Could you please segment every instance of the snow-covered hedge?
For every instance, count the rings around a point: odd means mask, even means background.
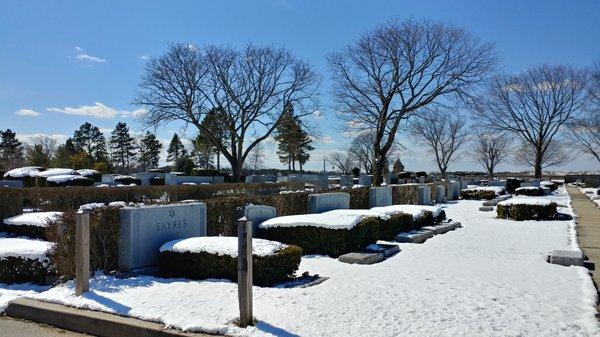
[[[95,180],[79,175],[57,175],[46,178],[46,186],[51,187],[56,187],[77,186],[93,186]]]
[[[515,190],[514,194],[516,195],[533,196],[544,196],[545,194],[544,189],[540,187],[537,187],[532,186],[528,187],[520,187],[516,189]]]
[[[483,200],[481,199],[488,200],[494,199],[498,195],[505,194],[505,188],[500,186],[479,186],[477,187],[473,187],[461,190],[460,195],[462,199]]]
[[[184,277],[194,279],[209,279],[207,278],[237,280],[237,237],[214,237],[199,237],[170,241],[161,246],[159,262],[160,270],[164,276],[173,277]],[[278,242],[254,238],[253,243],[253,284],[261,286],[269,286],[286,280],[296,272],[301,261],[302,251],[299,247]]]
[[[81,169],[76,172],[80,174],[79,175],[92,179],[95,182],[101,182],[102,174],[102,173],[96,170],[90,169]]]
[[[130,185],[132,184],[137,185],[141,185],[141,180],[132,176],[126,175],[119,175],[115,177],[114,178],[114,182],[118,184],[125,185]]]
[[[0,238],[0,283],[16,283],[31,282],[40,284],[45,282],[45,276],[49,273],[48,268],[49,263],[48,252],[52,246],[50,242],[21,238]]]
[[[300,246],[305,254],[321,254],[336,257],[342,254],[365,248],[368,244],[376,242],[379,234],[380,222],[376,216],[357,215],[349,214],[341,217],[336,213],[327,213],[287,216],[279,217],[267,220],[260,225],[257,236],[262,238]]]
[[[378,239],[385,240],[393,240],[399,233],[412,230],[415,226],[415,222],[412,215],[410,214],[399,211],[391,211],[387,212],[375,208],[370,210],[364,209],[351,209],[335,210],[327,212],[327,214],[343,216],[345,214],[358,215],[376,217],[380,222],[378,234]]]
[[[34,212],[32,213],[26,213],[4,219],[3,223],[0,226],[0,232],[6,232],[18,236],[24,236],[32,238],[46,239],[45,229],[52,220],[56,220],[63,212]]]
[[[557,204],[551,200],[539,198],[513,198],[508,200],[498,203],[497,208],[497,214],[499,218],[508,219],[512,219],[520,221],[525,220],[546,220],[555,218],[557,214]]]
[[[549,190],[553,191],[557,190],[559,185],[557,182],[551,181],[541,181],[540,184],[541,187],[545,187],[551,189]]]

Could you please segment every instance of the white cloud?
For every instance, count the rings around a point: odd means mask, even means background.
[[[73,47],[77,53],[78,54],[74,57],[77,59],[88,62],[93,63],[103,63],[107,61],[106,59],[95,56],[89,54],[84,52],[84,49],[78,46]]]
[[[59,108],[48,108],[45,110],[52,112],[60,112],[69,115],[75,115],[84,116],[102,119],[110,119],[115,118],[120,112],[99,102],[95,102],[95,104],[90,106],[71,107]]]
[[[15,112],[16,115],[22,116],[33,117],[37,117],[41,115],[40,113],[31,109],[21,109]]]
[[[141,55],[137,57],[141,60],[145,60],[149,59],[149,56],[145,55]]]
[[[68,107],[60,108],[52,107],[45,110],[52,112],[58,112],[70,115],[85,116],[100,119],[113,119],[117,117],[123,118],[127,118],[131,117],[138,118],[143,116],[147,113],[147,109],[139,109],[132,111],[114,109],[99,102],[95,102],[94,105],[85,105],[77,107]]]

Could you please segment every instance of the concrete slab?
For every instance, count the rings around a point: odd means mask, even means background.
[[[434,236],[434,231],[428,230],[413,230],[413,231],[401,233],[396,236],[395,239],[396,242],[405,243],[423,243],[428,239]]]
[[[392,244],[370,244],[365,250],[365,252],[372,253],[382,253],[386,258],[394,255],[400,252],[401,251],[398,245]]]
[[[95,311],[80,309],[52,303],[48,303],[24,298],[19,298],[9,303],[5,310],[5,314],[10,317],[30,320],[35,322],[47,324],[68,330],[103,337],[126,337],[131,336],[162,337],[189,336],[204,337],[215,336],[206,334],[186,333],[177,330],[167,329],[162,324],[151,322]]]
[[[583,266],[584,261],[584,257],[582,252],[577,250],[555,250],[548,254],[547,259],[548,263],[557,264],[565,266]]]
[[[444,234],[448,232],[456,229],[455,225],[453,223],[449,223],[447,224],[442,224],[434,226],[426,226],[422,227],[422,229],[427,230],[431,230],[433,231],[435,235]]]
[[[481,206],[480,208],[479,206],[479,211],[485,211],[483,212],[493,211],[494,209],[494,207],[492,206]]]
[[[363,264],[368,265],[378,263],[386,259],[383,253],[358,252],[352,252],[339,256],[338,259],[341,262],[352,264]]]
[[[482,202],[482,206],[495,206],[497,205],[499,201],[495,200],[490,200]]]

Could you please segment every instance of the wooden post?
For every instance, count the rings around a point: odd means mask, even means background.
[[[252,221],[247,219],[246,216],[238,220],[238,294],[240,314],[240,326],[245,327],[249,325],[253,325],[252,282],[253,284],[252,271]]]
[[[90,217],[89,213],[76,213],[76,251],[75,262],[76,274],[75,278],[76,290],[76,295],[79,296],[84,292],[89,291],[90,265],[90,246],[89,241],[90,233],[89,229],[90,223]]]

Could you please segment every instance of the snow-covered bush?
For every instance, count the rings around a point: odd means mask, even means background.
[[[514,194],[516,195],[531,196],[544,196],[545,194],[544,189],[540,187],[535,187],[532,186],[528,187],[520,187],[516,189],[515,190]]]
[[[36,183],[36,179],[35,176],[40,172],[45,170],[45,168],[38,166],[29,166],[25,167],[17,168],[7,171],[3,176],[5,180],[18,180],[23,181],[23,187],[34,187]]]
[[[0,283],[18,283],[31,282],[41,284],[45,282],[45,278],[49,271],[49,261],[47,253],[53,244],[45,241],[20,238],[0,238]]]
[[[498,203],[497,208],[497,212],[498,218],[507,219],[513,219],[518,221],[527,220],[546,220],[555,218],[557,214],[557,204],[550,200],[538,198],[513,198],[508,200]]]
[[[165,185],[165,179],[164,177],[160,177],[156,176],[158,177],[151,177],[149,181],[150,185],[155,186],[160,186]]]
[[[204,279],[213,278],[237,281],[237,249],[238,241],[237,237],[209,236],[175,240],[164,244],[160,249],[159,263],[161,274],[170,277],[184,277],[194,279]],[[277,242],[258,239],[253,239],[253,284],[260,286],[269,286],[286,280],[296,272],[301,261],[302,249],[293,245],[287,245]]]
[[[27,213],[18,215],[4,219],[3,223],[0,226],[0,232],[6,232],[16,236],[24,236],[32,238],[46,239],[45,229],[52,220],[56,220],[63,213],[59,212],[34,212],[32,213]]]
[[[11,188],[0,188],[0,224],[2,219],[8,218],[22,213],[23,207],[23,189]]]
[[[46,178],[45,185],[49,187],[58,187],[79,186],[93,186],[94,182],[91,178],[84,177],[80,175],[57,175]]]
[[[541,181],[540,184],[541,187],[545,187],[551,189],[549,190],[554,191],[558,189],[558,183],[551,181]]]
[[[517,188],[518,188],[521,186],[522,180],[521,180],[517,178],[508,178],[506,181],[506,189],[507,193],[513,194]]]
[[[465,189],[461,190],[460,195],[461,199],[480,200],[489,200],[494,199],[497,195],[501,195],[505,193],[505,188],[498,186],[480,186],[476,187],[472,187]]]
[[[141,180],[132,176],[126,175],[119,175],[114,178],[114,182],[118,184],[125,185],[129,185],[133,184],[137,185],[141,185]]]
[[[305,254],[321,254],[336,257],[342,254],[363,249],[368,245],[377,241],[381,222],[376,217],[354,216],[327,216],[325,212],[320,214],[310,214],[295,216],[287,216],[270,219],[261,224],[257,233],[257,237],[300,246]]]
[[[92,179],[95,182],[101,182],[102,178],[102,173],[96,170],[90,169],[81,169],[76,172],[80,174],[79,175]]]
[[[399,172],[397,175],[398,179],[410,179],[412,176],[412,172]]]

